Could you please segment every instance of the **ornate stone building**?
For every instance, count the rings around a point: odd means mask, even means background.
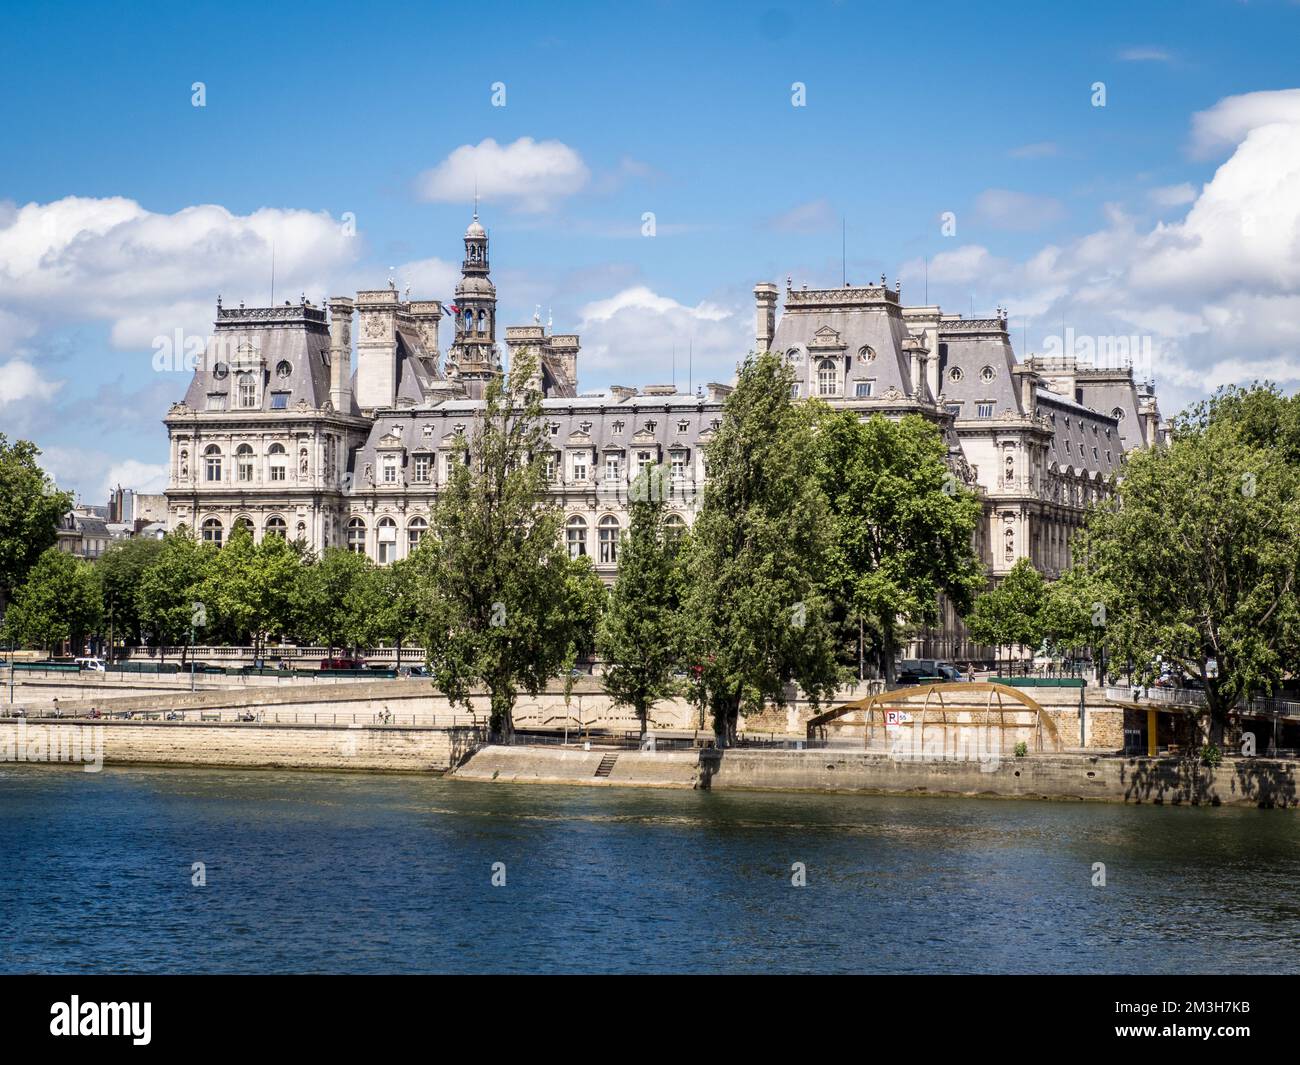
[[[329,300],[329,314],[306,301],[270,308],[218,308],[214,335],[185,397],[166,416],[171,446],[171,479],[167,494],[169,528],[184,523],[218,544],[240,523],[255,534],[299,537],[316,550],[343,545],[385,563],[407,556],[429,528],[431,504],[463,450],[486,382],[502,372],[487,234],[475,216],[464,237],[465,257],[453,304],[403,299],[394,286]],[[1004,313],[985,320],[944,314],[938,306],[907,307],[882,278],[880,284],[816,290],[786,286],[780,320],[776,284],[756,285],[755,349],[781,351],[797,373],[796,393],[869,414],[923,416],[941,428],[955,474],[981,495],[985,508],[977,545],[995,581],[1024,556],[1051,578],[1069,565],[1068,539],[1130,449],[1155,442],[1161,421],[1155,395],[1126,369],[1096,369],[1063,359],[1015,358]],[[505,330],[504,343],[512,357],[527,349],[538,356],[543,418],[554,451],[547,464],[551,489],[564,511],[565,538],[571,553],[589,555],[603,575],[613,577],[631,482],[642,467],[664,463],[671,471],[670,521],[688,526],[695,515],[705,474],[702,451],[719,425],[728,385],[714,384],[692,396],[665,385],[579,393],[577,383],[578,336],[552,334],[537,321]],[[946,605],[941,625],[919,636],[912,652],[928,656],[968,657],[961,625]],[[445,316],[454,322],[445,359],[439,349],[439,326]]]

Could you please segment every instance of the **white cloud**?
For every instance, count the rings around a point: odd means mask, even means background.
[[[1003,189],[990,188],[984,191],[976,198],[975,205],[976,214],[982,220],[993,227],[1011,230],[1035,230],[1062,217],[1064,213],[1063,205],[1056,199]]]
[[[0,410],[12,404],[27,404],[46,401],[53,397],[63,385],[63,381],[45,379],[31,363],[15,358],[0,365]]]
[[[1032,159],[1052,157],[1060,154],[1060,147],[1053,141],[1042,141],[1023,145],[1011,150],[1009,153],[1012,158]]]
[[[490,137],[475,145],[461,145],[435,167],[420,175],[416,187],[423,198],[431,201],[471,204],[476,191],[487,202],[503,202],[522,212],[539,213],[550,211],[560,200],[581,190],[590,176],[588,168],[578,153],[558,140],[535,141],[528,136],[503,146]]]
[[[143,493],[161,493],[167,486],[169,475],[168,464],[150,464],[131,459],[111,464],[100,484],[100,495],[104,498],[119,485]]]
[[[1173,58],[1172,54],[1165,48],[1157,46],[1139,46],[1121,50],[1118,57],[1121,61],[1130,62],[1171,62]]]
[[[194,333],[209,332],[217,294],[223,293],[229,303],[244,297],[261,302],[268,294],[274,245],[277,296],[295,297],[303,290],[316,299],[327,292],[329,279],[355,258],[359,243],[326,213],[265,208],[241,217],[217,205],[190,206],[172,214],[156,214],[130,199],[69,197],[46,204],[30,203],[0,214],[0,303],[0,340],[4,335],[4,320],[20,311],[24,320],[108,320],[113,345],[149,353],[153,338],[181,328]]]
[[[1168,207],[1181,206],[1194,202],[1197,197],[1197,191],[1191,183],[1185,182],[1179,184],[1154,188],[1148,194],[1153,203],[1161,207]]]
[[[1227,97],[1219,101],[1213,107],[1192,116],[1192,151],[1197,158],[1205,158],[1217,154],[1223,150],[1236,147],[1251,131],[1274,124],[1293,128],[1300,123],[1300,89],[1262,91]]]
[[[825,232],[834,227],[838,219],[829,201],[823,198],[798,205],[787,211],[768,220],[768,227],[779,232],[802,234]]]
[[[749,314],[707,300],[690,307],[643,286],[634,286],[581,308],[579,330],[583,344],[578,367],[585,388],[614,384],[670,383],[676,350],[676,382],[684,391],[690,376],[697,385],[712,380],[730,381],[737,364],[754,345]]]
[[[1193,120],[1201,144],[1216,144],[1231,133],[1238,137],[1230,156],[1202,188],[1174,186],[1162,193],[1168,201],[1192,199],[1183,217],[1148,227],[1117,205],[1106,205],[1107,225],[1065,245],[1048,245],[1021,262],[998,260],[980,246],[965,246],[932,260],[930,280],[949,278],[955,286],[978,282],[983,302],[1004,301],[1015,318],[1030,317],[1030,339],[1060,332],[1062,319],[1080,335],[1150,337],[1163,405],[1168,412],[1226,382],[1265,376],[1284,383],[1300,381],[1300,111],[1294,91],[1225,99]],[[969,290],[958,286],[950,295],[961,304]]]

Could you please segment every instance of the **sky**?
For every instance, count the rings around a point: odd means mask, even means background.
[[[167,484],[165,414],[189,381],[169,352],[211,331],[217,298],[259,306],[277,300],[346,295],[393,280],[416,299],[451,299],[477,185],[503,325],[542,320],[581,336],[580,387],[727,381],[753,344],[753,284],[901,283],[905,304],[938,303],[946,311],[987,316],[1005,306],[1016,354],[1127,351],[1139,377],[1154,379],[1166,416],[1228,383],[1265,379],[1300,388],[1300,4],[1290,0],[1186,0],[1176,3],[613,2],[299,5],[264,2],[7,5],[0,55],[0,433],[36,440],[57,483],[98,504],[113,485],[158,492]]]

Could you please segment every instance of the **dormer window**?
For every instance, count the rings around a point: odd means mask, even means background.
[[[621,420],[617,420],[612,423],[611,428],[612,432],[617,433],[623,433],[625,423]]]
[[[985,366],[980,371],[981,380],[987,383],[993,381],[995,377],[995,372],[992,366]]]
[[[690,424],[688,420],[683,419],[678,421],[677,426],[677,432],[680,434],[686,434],[689,430]]]
[[[242,409],[248,409],[255,408],[257,404],[257,386],[254,376],[250,373],[245,373],[238,376],[238,406]]]

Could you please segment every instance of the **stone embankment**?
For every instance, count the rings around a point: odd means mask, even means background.
[[[1076,754],[1044,755],[977,761],[896,758],[887,753],[833,749],[777,750],[751,749],[651,752],[491,745],[481,748],[450,774],[453,779],[486,782],[685,788],[696,789],[922,795],[1200,805],[1225,805],[1295,808],[1300,801],[1300,774],[1294,761],[1230,758],[1215,770],[1184,760]]]

